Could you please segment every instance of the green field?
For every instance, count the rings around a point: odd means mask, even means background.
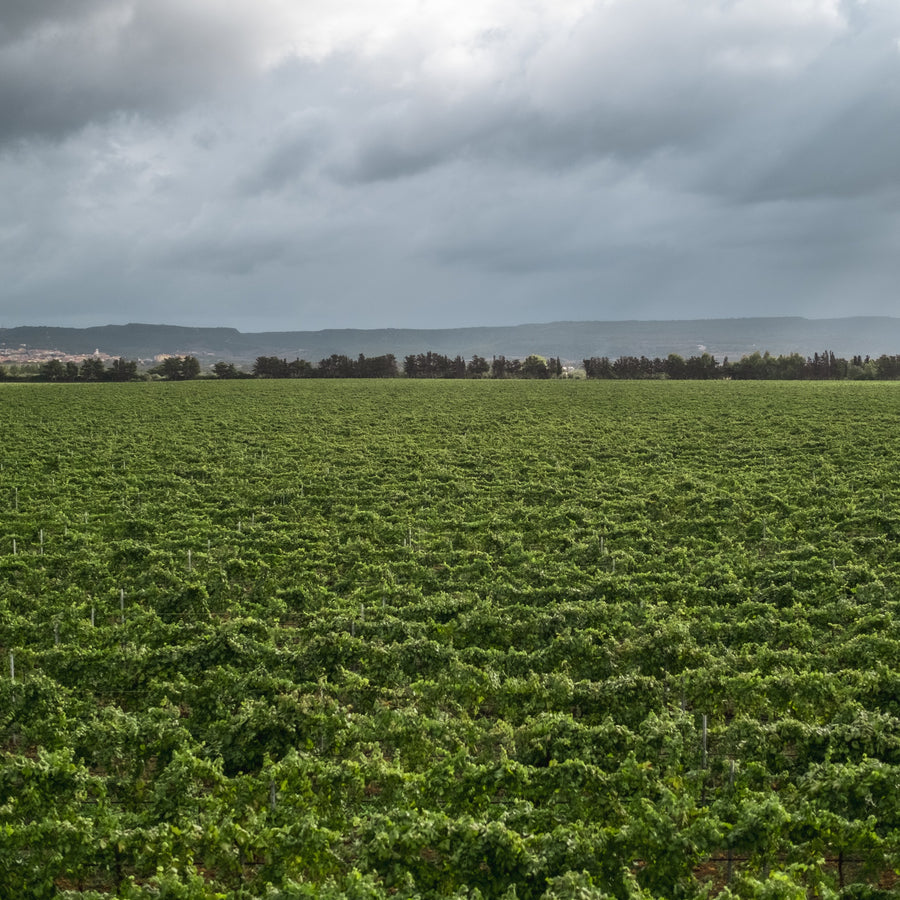
[[[274,381],[0,386],[0,898],[491,898],[900,897],[900,524],[900,384],[850,383]]]

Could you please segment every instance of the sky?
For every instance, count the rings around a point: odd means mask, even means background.
[[[816,317],[897,314],[900,263],[900,2],[891,0],[210,0],[0,0],[0,325],[96,325],[138,322],[235,327],[245,331],[502,325],[563,320],[677,319],[786,315]]]

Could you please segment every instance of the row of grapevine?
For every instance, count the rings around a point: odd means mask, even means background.
[[[92,900],[115,897],[517,897],[890,896],[900,864],[900,482],[892,462],[900,442],[896,385],[870,384],[250,381],[214,384],[3,385],[0,403],[0,895]]]

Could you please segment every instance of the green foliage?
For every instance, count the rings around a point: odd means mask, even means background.
[[[201,374],[200,364],[196,357],[188,355],[184,357],[166,357],[155,367],[149,370],[150,375],[157,375],[168,380],[177,381],[195,379]]]
[[[506,898],[883,897],[900,862],[900,635],[896,398],[892,384],[623,383],[466,380],[274,381],[2,386],[0,494],[0,896],[87,898]]]

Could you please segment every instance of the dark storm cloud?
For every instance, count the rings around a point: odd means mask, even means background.
[[[68,0],[62,3],[58,0],[30,0],[26,3],[7,0],[0,5],[0,45],[5,45],[14,40],[41,29],[78,21],[98,10],[109,6],[109,0]]]
[[[321,167],[333,149],[336,125],[335,117],[332,111],[311,106],[297,111],[287,111],[262,139],[252,147],[240,164],[241,172],[235,178],[236,187],[243,193],[276,193],[289,188],[297,178]]]
[[[754,190],[763,198],[782,197],[837,196],[852,197],[900,189],[900,69],[895,60],[881,57],[882,64],[865,85],[860,85],[857,95],[843,98],[806,129],[788,137],[778,157],[761,176]]]
[[[57,139],[84,126],[122,114],[157,115],[180,110],[193,101],[224,90],[252,68],[254,58],[240,19],[224,15],[208,15],[189,2],[170,0],[74,0],[66,3],[36,2],[21,3],[6,2],[0,10],[0,141],[39,137]]]
[[[402,179],[457,160],[498,160],[507,165],[561,169],[614,157],[638,166],[659,155],[687,157],[715,171],[725,153],[767,140],[767,151],[746,167],[762,183],[782,160],[773,156],[772,136],[780,144],[788,139],[799,157],[820,161],[825,170],[847,162],[814,132],[831,117],[840,129],[839,115],[873,90],[878,94],[870,121],[858,123],[875,133],[890,127],[887,114],[895,96],[888,79],[896,70],[898,53],[882,22],[863,21],[851,32],[846,19],[822,15],[802,28],[797,15],[749,16],[745,24],[727,16],[727,5],[700,4],[706,15],[692,16],[689,4],[673,3],[598,5],[552,39],[518,43],[501,33],[486,46],[495,57],[495,72],[467,90],[421,66],[398,84],[382,78],[383,60],[345,57],[316,66],[296,66],[296,103],[316,107],[327,96],[339,102],[329,110],[327,135],[297,132],[278,136],[256,179],[261,187],[284,182],[324,160],[329,174],[348,183]],[[859,80],[857,96],[849,96],[840,83],[849,68]],[[889,149],[876,160],[890,166]],[[740,180],[744,173],[731,173],[729,180]]]
[[[808,65],[781,84],[779,91],[743,110],[728,126],[719,142],[715,142],[698,154],[695,163],[706,162],[705,171],[697,170],[695,183],[699,189],[723,194],[741,203],[770,202],[784,197],[799,201],[821,197],[855,197],[895,191],[900,177],[900,56],[897,41],[900,30],[900,16],[892,12],[874,21],[858,22]]]
[[[857,312],[893,312],[891,281],[899,274],[893,244],[900,227],[900,50],[900,9],[887,0],[562,0],[457,2],[402,0],[382,5],[366,0],[232,0],[77,0],[0,6],[0,249],[0,316],[88,322],[142,318],[256,328],[466,324],[576,318],[814,313]]]

